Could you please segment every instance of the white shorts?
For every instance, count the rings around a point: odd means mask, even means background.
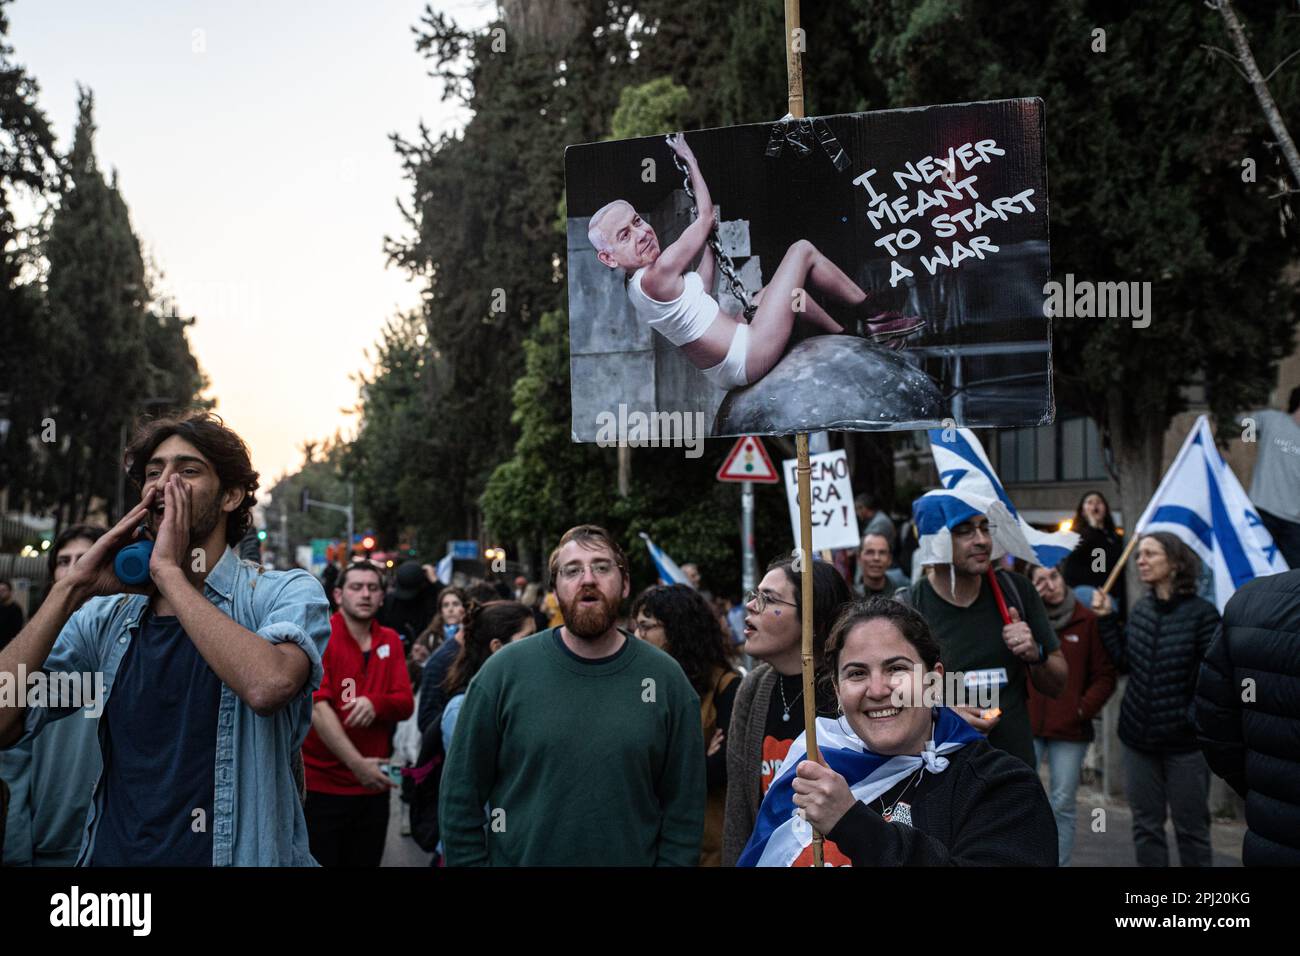
[[[704,376],[717,387],[725,391],[747,385],[746,361],[748,348],[749,326],[742,320],[738,320],[736,330],[725,358],[720,363],[703,371]]]

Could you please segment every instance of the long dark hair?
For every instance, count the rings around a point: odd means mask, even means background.
[[[1110,505],[1103,493],[1098,490],[1088,490],[1081,496],[1077,505],[1072,530],[1079,533],[1092,527],[1084,513],[1083,506],[1088,497],[1095,495],[1100,498],[1105,508],[1105,514],[1103,520],[1103,529],[1110,535],[1116,535],[1116,529]]]
[[[814,667],[819,674],[824,668],[824,649],[830,631],[840,607],[852,600],[852,594],[845,579],[833,565],[819,559],[812,559],[813,589]],[[793,585],[797,612],[802,616],[802,572],[794,569],[795,559],[791,557],[782,557],[772,561],[765,571],[780,569]]]
[[[192,445],[210,462],[218,477],[221,491],[238,488],[244,493],[241,503],[226,516],[226,540],[229,545],[235,545],[244,537],[252,523],[251,511],[256,502],[256,491],[259,486],[259,473],[252,468],[250,453],[244,441],[216,415],[210,412],[198,412],[176,417],[162,418],[146,422],[139,427],[124,453],[123,464],[127,474],[137,489],[143,490],[145,469],[151,455],[168,437],[178,436]]]
[[[697,694],[703,697],[711,688],[710,680],[715,668],[729,669],[717,617],[707,601],[693,588],[682,583],[668,586],[652,586],[637,596],[631,612],[634,619],[642,609],[665,627],[667,652],[678,662]]]
[[[444,681],[444,687],[448,698],[462,692],[492,654],[491,644],[494,640],[507,645],[513,636],[532,615],[528,608],[516,601],[494,601],[483,605],[472,601],[466,611],[462,633],[463,643]]]
[[[428,646],[435,647],[445,641],[443,628],[444,622],[440,606],[448,595],[455,596],[460,600],[467,616],[470,601],[465,590],[457,586],[446,586],[439,592],[437,602],[438,610],[418,639],[425,638]],[[464,622],[462,617],[462,627]]]
[[[1194,551],[1175,535],[1167,532],[1149,532],[1140,537],[1154,539],[1162,546],[1171,569],[1171,594],[1178,596],[1196,595],[1199,590],[1199,581],[1201,570],[1201,561]]]

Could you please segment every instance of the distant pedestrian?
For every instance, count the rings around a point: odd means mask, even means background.
[[[1196,595],[1201,563],[1195,553],[1172,534],[1157,531],[1141,537],[1136,548],[1139,577],[1150,592],[1133,604],[1124,630],[1100,632],[1120,673],[1130,674],[1119,714],[1118,734],[1124,745],[1127,789],[1132,813],[1137,865],[1162,867],[1170,865],[1164,827],[1167,816],[1172,816],[1182,866],[1212,866],[1208,801],[1210,770],[1198,744],[1193,718],[1193,701],[1197,678],[1220,621],[1216,607]],[[1100,617],[1114,612],[1114,602],[1099,590],[1093,596],[1094,608]]]
[[[632,608],[638,637],[667,652],[679,663],[700,700],[700,717],[704,744],[708,798],[700,860],[700,866],[720,866],[726,790],[726,734],[741,676],[729,665],[722,642],[729,639],[720,634],[712,610],[698,592],[684,584],[650,587],[639,596]]]
[[[413,698],[400,639],[396,632],[379,624],[376,617],[384,591],[379,571],[367,562],[355,562],[341,573],[336,598],[340,610],[331,618],[331,635],[323,659],[324,679],[313,697],[312,727],[303,746],[307,786],[305,811],[312,854],[322,866],[377,867],[382,859],[389,818],[389,792],[396,784],[381,767],[391,759],[391,739],[398,723],[413,713]]]
[[[879,498],[870,492],[864,492],[855,496],[855,506],[860,532],[864,536],[868,534],[878,534],[885,537],[892,551],[897,537],[895,524],[886,511],[881,508]]]
[[[1286,413],[1276,409],[1259,409],[1248,416],[1255,424],[1259,451],[1252,477],[1250,499],[1258,510],[1260,518],[1291,569],[1300,569],[1300,385],[1289,393]]]
[[[909,579],[892,566],[892,555],[887,537],[879,532],[869,532],[862,536],[856,564],[854,590],[858,598],[883,597],[893,597],[897,590],[911,585]]]
[[[1078,590],[1086,606],[1091,606],[1091,591],[1102,587],[1118,563],[1124,549],[1124,541],[1118,532],[1108,503],[1100,491],[1091,490],[1083,494],[1077,505],[1071,529],[1080,535],[1079,542],[1063,563],[1061,570],[1067,585]],[[1110,591],[1122,617],[1128,605],[1125,578],[1119,575]]]
[[[1077,599],[1057,568],[1030,566],[1028,573],[1045,606],[1049,620],[1057,634],[1068,668],[1066,686],[1056,699],[1041,693],[1031,681],[1028,687],[1029,711],[1037,765],[1046,757],[1050,774],[1049,795],[1058,831],[1058,865],[1070,866],[1075,833],[1076,799],[1083,762],[1090,742],[1094,739],[1093,720],[1116,689],[1116,670],[1102,642],[1097,616]],[[1100,620],[1105,627],[1115,626],[1115,615]]]
[[[529,610],[522,603],[513,601],[499,601],[481,605],[471,601],[463,625],[463,642],[443,684],[443,689],[448,701],[441,715],[441,730],[444,752],[450,749],[458,716],[470,682],[490,657],[507,645],[535,633],[535,623]]]

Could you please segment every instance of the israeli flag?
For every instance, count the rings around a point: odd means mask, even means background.
[[[653,543],[648,534],[641,532],[639,536],[644,540],[656,569],[660,583],[664,585],[679,584],[689,584],[690,582],[677,564],[663,551]]]
[[[991,524],[995,524],[1003,540],[1003,552],[1044,567],[1054,567],[1073,551],[1079,540],[1079,535],[1073,532],[1045,532],[1034,528],[1019,515],[992,467],[979,440],[969,428],[928,430],[933,458],[944,490],[968,495],[972,499],[992,499],[1002,506],[998,516],[986,511]],[[999,534],[995,534],[995,559],[1000,556],[996,551]],[[918,534],[922,533],[918,519]]]
[[[948,754],[984,738],[955,712],[946,707],[940,709],[937,722],[932,728],[932,737],[921,754],[888,756],[871,752],[843,719],[820,717],[816,719],[817,746],[828,767],[844,777],[855,799],[868,805],[923,766],[932,774],[943,773],[949,766]],[[753,832],[736,865],[740,867],[787,867],[798,865],[812,841],[812,827],[796,812],[793,785],[799,763],[808,757],[805,731],[792,744],[761,804]]]
[[[1136,525],[1138,534],[1164,530],[1177,536],[1196,552],[1213,573],[1216,605],[1221,613],[1235,590],[1254,578],[1289,570],[1248,496],[1219,453],[1207,418],[1202,414],[1197,421]]]
[[[445,585],[451,585],[453,577],[453,557],[451,553],[447,553],[436,565],[436,574],[439,581]]]

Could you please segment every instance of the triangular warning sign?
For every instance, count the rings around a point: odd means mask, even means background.
[[[727,482],[737,482],[750,481],[764,483],[779,483],[781,479],[759,438],[752,436],[745,436],[738,440],[717,474],[717,480]]]

